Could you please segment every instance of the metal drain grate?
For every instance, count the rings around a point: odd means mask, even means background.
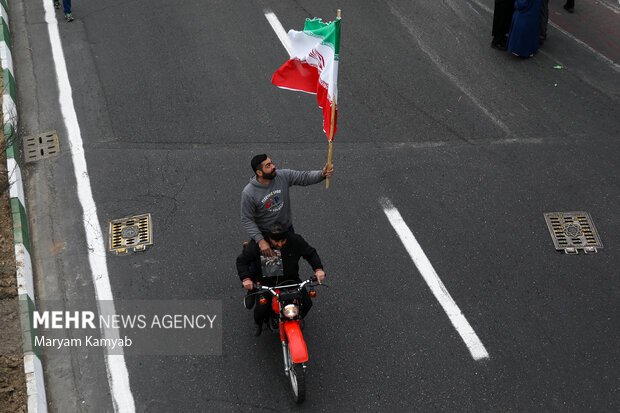
[[[36,161],[53,156],[58,155],[60,152],[58,136],[56,131],[51,131],[40,134],[28,136],[23,139],[23,144],[26,163]]]
[[[568,254],[577,254],[580,248],[586,253],[596,253],[598,248],[604,248],[591,218],[587,212],[553,212],[544,214],[546,222],[555,245],[556,250],[562,250]]]
[[[144,251],[149,246],[153,245],[151,214],[143,214],[114,220],[109,222],[109,251],[118,255],[133,252]]]

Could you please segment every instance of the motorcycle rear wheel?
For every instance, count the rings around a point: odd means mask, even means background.
[[[288,376],[291,387],[293,393],[293,397],[296,403],[302,403],[305,399],[306,386],[305,385],[305,371],[304,367],[302,363],[298,363],[294,364],[291,357],[290,350],[287,343],[288,369]]]

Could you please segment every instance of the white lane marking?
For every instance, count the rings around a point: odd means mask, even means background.
[[[620,64],[616,63],[611,59],[597,51],[590,46],[575,37],[571,34],[560,27],[553,22],[549,21],[550,25],[568,37],[572,40],[576,42],[593,54],[600,60],[608,64],[613,67],[616,71],[620,72]],[[469,0],[476,4],[482,9],[491,14],[493,14],[493,10],[478,0]]]
[[[83,210],[83,223],[86,234],[89,261],[91,269],[97,303],[101,313],[102,300],[106,300],[106,311],[114,311],[113,298],[108,273],[104,243],[91,188],[83,147],[80,128],[72,99],[72,92],[59,33],[53,2],[44,0],[43,5],[50,38],[51,48],[56,71],[59,91],[59,102],[70,146],[77,186],[78,197]],[[135,413],[135,406],[133,396],[130,390],[128,372],[123,354],[117,355],[111,355],[106,351],[105,358],[108,380],[115,412]],[[101,333],[104,338],[118,338],[118,329],[112,332],[102,329]]]
[[[435,270],[400,214],[389,199],[382,197],[379,201],[383,208],[385,214],[398,235],[410,256],[432,292],[448,316],[451,322],[467,346],[474,360],[489,359],[489,354],[471,326],[457,305],[452,298],[437,274]]]
[[[597,59],[606,63],[614,68],[616,72],[620,72],[620,64],[616,63],[611,59],[604,55],[600,53],[584,42],[578,39],[568,32],[559,26],[552,22],[550,22],[551,26],[555,28],[568,37],[574,41],[579,44],[590,52],[594,54]]]
[[[409,19],[399,12],[390,0],[388,4],[390,11],[400,22],[404,26],[414,39],[420,48],[448,79],[458,87],[490,120],[508,136],[512,136],[513,134],[506,124],[494,114],[477,98],[469,87],[448,69],[448,65],[443,60],[431,47],[422,40],[422,34],[420,28]]]
[[[268,10],[264,10],[265,17],[268,21],[289,55],[290,57],[292,54],[292,48],[290,39],[287,34],[285,30],[277,17],[272,11]]]
[[[607,2],[602,1],[598,1],[594,3],[601,6],[602,6],[615,13],[616,14],[620,14],[620,10],[610,4],[605,3]],[[618,4],[620,5],[620,0],[618,0]]]

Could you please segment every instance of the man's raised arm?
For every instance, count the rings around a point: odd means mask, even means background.
[[[326,164],[322,170],[308,171],[299,171],[286,169],[280,170],[280,174],[286,177],[290,185],[294,185],[305,186],[319,183],[334,173],[333,166],[329,168]]]

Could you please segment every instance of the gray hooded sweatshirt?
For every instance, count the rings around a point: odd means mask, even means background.
[[[241,220],[244,227],[252,239],[258,242],[265,237],[261,234],[267,232],[271,225],[279,221],[287,227],[292,226],[292,215],[290,207],[289,187],[293,185],[305,186],[318,183],[324,179],[321,175],[322,171],[297,171],[288,169],[276,170],[276,176],[268,186],[261,184],[254,175],[243,189],[241,199]]]

